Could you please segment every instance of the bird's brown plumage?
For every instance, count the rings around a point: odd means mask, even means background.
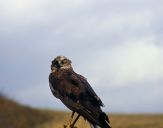
[[[64,57],[60,57],[63,59],[59,59],[59,57],[58,56],[56,60],[55,58],[52,62],[51,70],[52,69],[53,69],[49,76],[49,81],[51,90],[54,96],[58,98],[71,110],[81,115],[91,123],[94,125],[98,125],[103,128],[109,128],[110,126],[108,125],[109,121],[109,120],[106,114],[103,112],[102,111],[100,107],[104,105],[103,104],[101,100],[94,91],[90,85],[84,77],[74,72],[71,66],[71,61],[68,61],[68,59]],[[65,65],[69,68],[62,68],[62,62],[58,62],[56,61],[62,60],[60,61],[66,60],[70,63]]]

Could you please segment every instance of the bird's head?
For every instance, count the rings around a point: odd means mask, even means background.
[[[71,60],[70,60],[64,56],[58,56],[52,61],[51,70],[54,71],[57,69],[68,69],[72,68],[71,64]]]

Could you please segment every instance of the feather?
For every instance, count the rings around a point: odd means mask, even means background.
[[[103,106],[103,104],[101,100],[97,95],[88,82],[83,76],[78,74],[74,72],[72,68],[65,68],[61,65],[56,67],[59,68],[54,70],[56,71],[52,71],[49,76],[49,85],[52,92],[55,97],[61,100],[63,104],[73,111],[76,112],[82,116],[92,124],[94,128],[98,128],[96,127],[99,126],[102,128],[110,128],[109,123],[109,119],[107,115],[101,110],[101,106]],[[61,61],[57,64],[61,64],[62,60],[59,59],[61,59],[65,60],[65,58],[63,57],[57,57],[58,60],[56,60],[52,61],[52,65],[51,68],[56,65],[57,62],[55,61]],[[67,67],[71,67],[71,65],[70,64],[62,63]],[[70,63],[70,61],[68,61],[66,62]]]

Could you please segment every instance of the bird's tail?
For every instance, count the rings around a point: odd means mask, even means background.
[[[99,121],[101,125],[102,128],[111,128],[110,123],[109,125],[110,121],[107,115],[103,112],[101,112],[99,117]]]
[[[90,123],[90,127],[93,128],[98,128],[98,126],[94,124]]]

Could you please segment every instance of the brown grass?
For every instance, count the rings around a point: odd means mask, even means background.
[[[63,128],[63,125],[67,123],[71,114],[68,112],[62,112],[50,110],[47,110],[35,109],[25,106],[19,104],[14,101],[7,98],[3,96],[0,96],[0,128]],[[140,115],[142,114],[136,115],[126,115],[122,114],[120,115],[116,114],[113,114],[109,115],[111,122],[111,124],[112,128],[163,128],[163,115],[146,115],[148,114]],[[90,128],[89,123],[81,118],[80,117],[80,121],[77,124],[78,128]]]

